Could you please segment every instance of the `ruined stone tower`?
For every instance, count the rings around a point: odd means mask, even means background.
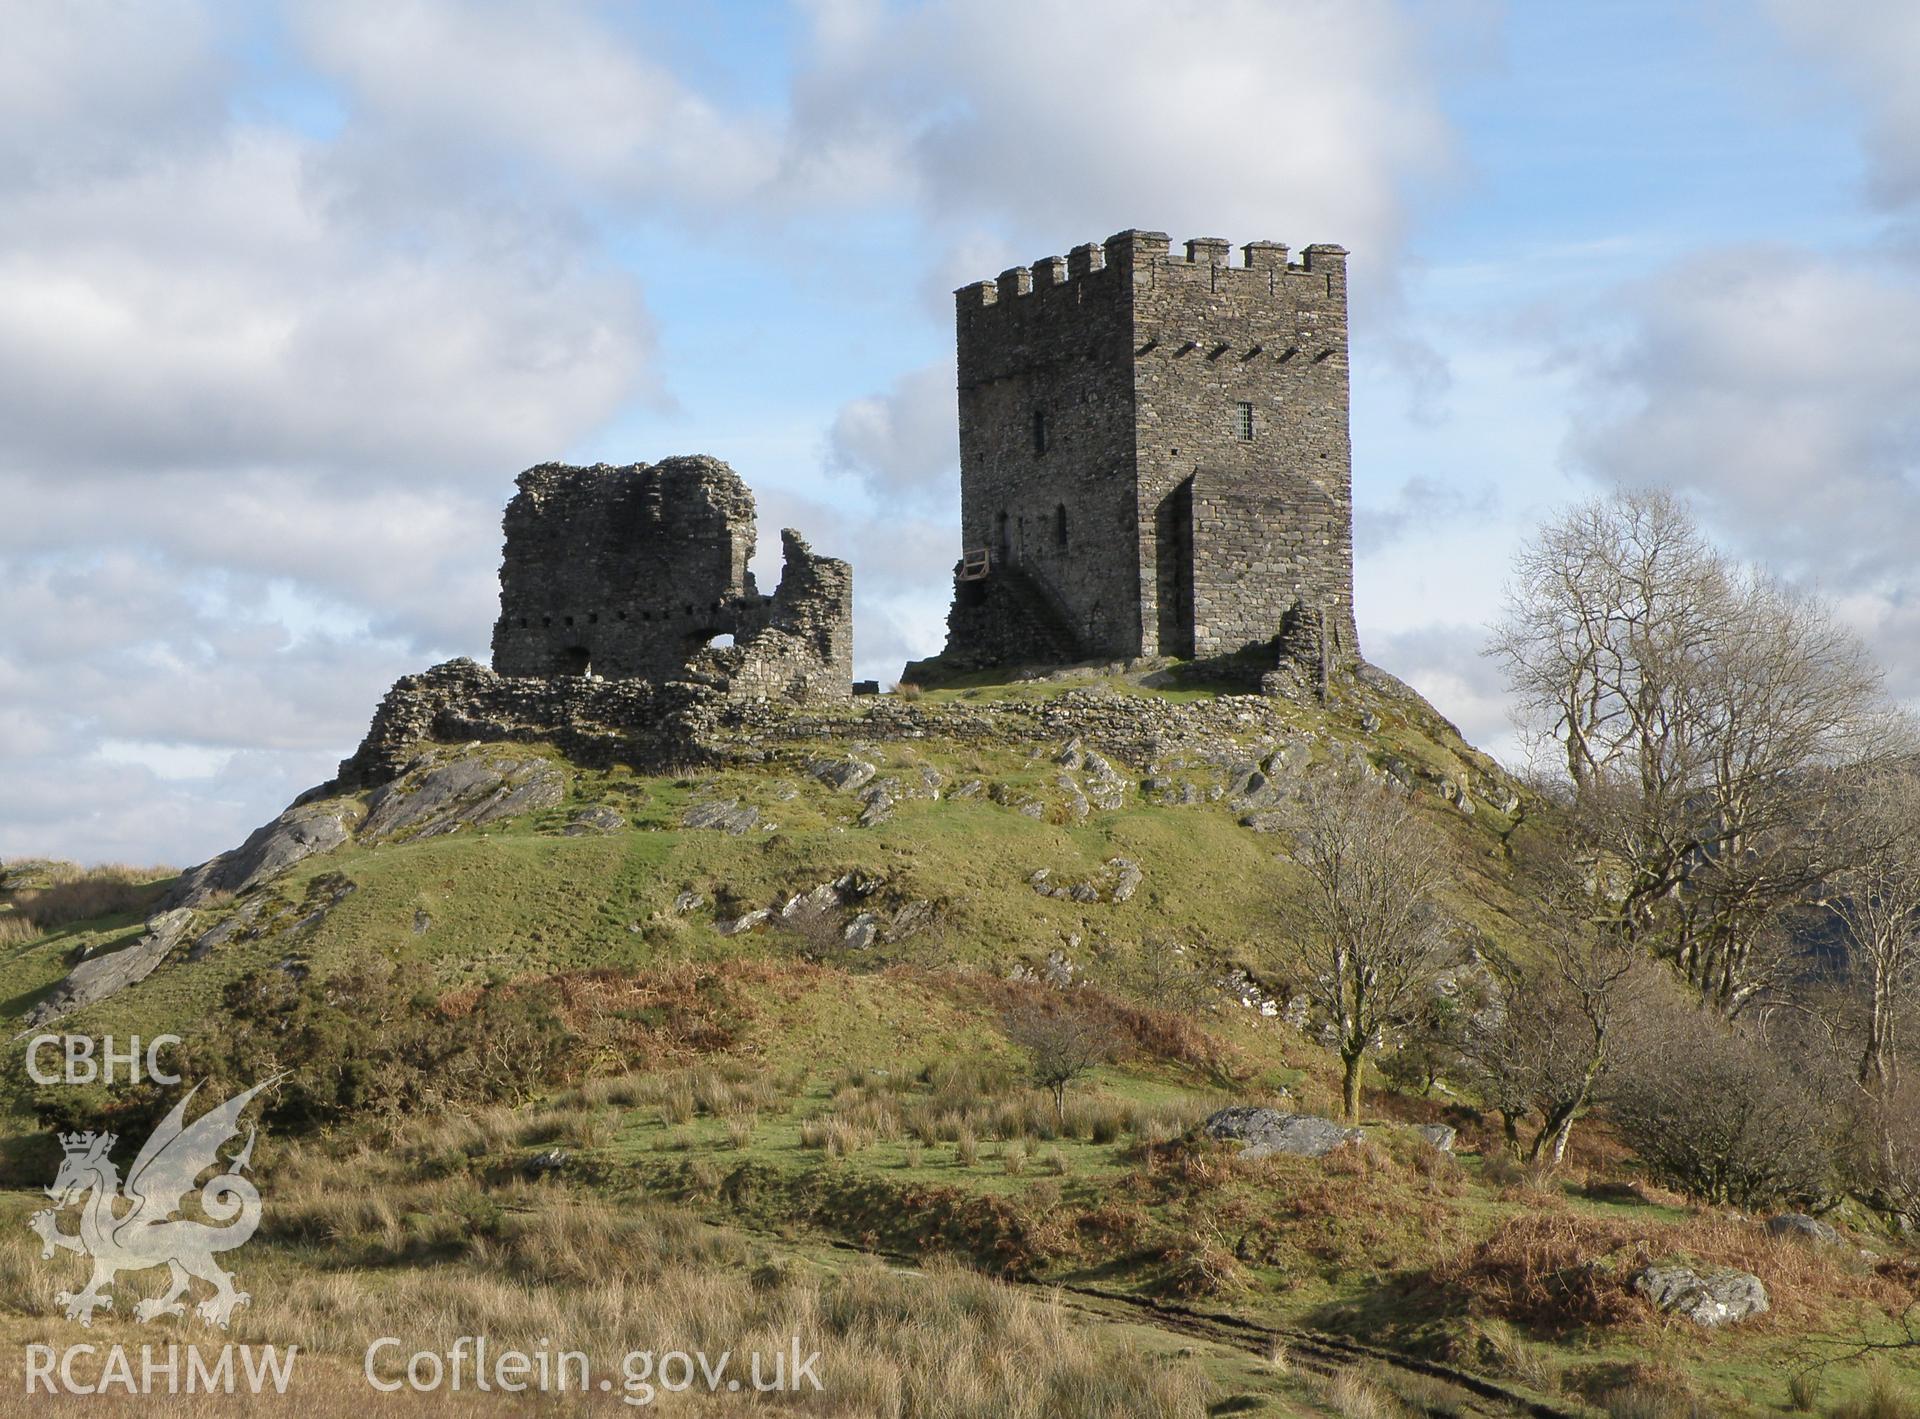
[[[1352,592],[1346,253],[1340,246],[1309,245],[1296,265],[1278,243],[1247,242],[1241,266],[1229,265],[1229,242],[1198,238],[1173,257],[1164,233],[1128,231],[957,291],[958,383],[963,545],[945,667],[1148,656],[1213,657],[1255,650],[1332,666],[1357,658]]]
[[[521,474],[505,514],[501,606],[493,637],[493,669],[502,676],[703,681],[735,695],[799,701],[848,697],[851,687],[851,572],[846,563],[814,554],[796,531],[783,531],[783,575],[773,596],[761,595],[748,568],[756,542],[753,496],[733,469],[713,458],[690,456],[622,467],[543,464]]]

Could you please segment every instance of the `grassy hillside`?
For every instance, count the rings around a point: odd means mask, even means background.
[[[676,1294],[685,1326],[816,1324],[864,1412],[928,1412],[898,1398],[928,1362],[875,1331],[875,1315],[938,1312],[957,1354],[1052,1346],[1049,1366],[988,1382],[970,1413],[1584,1413],[1785,1413],[1789,1369],[1824,1352],[1818,1337],[1895,1336],[1916,1275],[1901,1246],[1819,1255],[1651,1188],[1601,1128],[1582,1128],[1570,1166],[1550,1176],[1518,1170],[1466,1099],[1371,1090],[1366,1141],[1324,1158],[1241,1163],[1191,1128],[1228,1102],[1332,1112],[1336,1061],[1283,1008],[1295,989],[1281,962],[1300,880],[1263,805],[1312,764],[1357,757],[1402,781],[1449,845],[1462,950],[1528,952],[1513,865],[1535,831],[1519,793],[1429,708],[1389,686],[1356,687],[1334,708],[1261,702],[1242,733],[1128,764],[1068,738],[939,734],[940,712],[1048,702],[1071,690],[1236,711],[1209,688],[1083,676],[1075,683],[959,686],[915,702],[935,731],[909,739],[863,733],[857,706],[820,738],[767,741],[751,760],[675,778],[571,766],[540,745],[441,746],[393,792],[418,793],[437,770],[546,764],[560,786],[545,808],[477,823],[428,815],[407,830],[377,835],[367,794],[350,796],[351,839],[246,892],[206,903],[153,975],[53,1027],[97,1036],[182,1035],[189,1076],[231,1084],[294,1069],[256,1157],[267,1221],[245,1264],[260,1305],[240,1315],[246,1335],[293,1337],[352,1366],[359,1332],[449,1293],[508,1331],[564,1322],[612,1341],[674,1317],[541,1315],[614,1283]],[[0,1273],[13,1334],[43,1335],[53,1266],[28,1253],[23,1222],[57,1159],[49,1128],[107,1121],[140,1138],[167,1091],[30,1088],[13,1041],[0,1113],[10,1180]],[[130,948],[166,884],[132,885],[111,914],[46,926],[23,891],[0,916],[0,1002],[23,1018],[83,956]],[[1754,1270],[1774,1294],[1772,1314],[1710,1333],[1659,1320],[1625,1290],[1624,1270],[1638,1256],[1685,1257]],[[1072,1089],[1064,1117],[1031,1084],[1005,1021],[1032,1003],[1095,1014],[1122,1048]],[[1852,1363],[1825,1372],[1822,1405],[1868,1384]],[[1456,1155],[1435,1150],[1409,1124],[1456,1125]],[[875,1262],[936,1268],[907,1287]],[[837,790],[832,768],[852,762],[863,782]]]

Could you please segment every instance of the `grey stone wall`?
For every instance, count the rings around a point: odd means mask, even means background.
[[[1346,253],[1336,246],[1309,246],[1298,265],[1278,243],[1248,242],[1236,267],[1224,239],[1195,239],[1176,257],[1162,233],[1128,231],[956,293],[963,543],[1029,576],[1079,636],[1081,657],[1216,656],[1274,643],[1295,607],[1313,608],[1339,663],[1358,659],[1352,600]],[[965,663],[1031,661],[1031,646],[996,642],[1007,619],[972,617],[952,622],[947,657]]]
[[[798,702],[849,698],[852,692],[852,575],[848,563],[816,555],[796,530],[783,529],[783,576],[773,597],[741,606],[732,648],[702,650],[690,663],[687,673],[739,697]]]
[[[956,295],[963,547],[989,549],[997,565],[1016,565],[1050,598],[1086,656],[1132,654],[1138,642],[1137,590],[1125,558],[1112,555],[1135,538],[1130,300],[1122,275],[1107,268],[1104,249],[1090,245],[966,288]],[[1016,644],[992,646],[989,659],[998,660],[1023,649]]]
[[[1187,703],[1080,689],[1023,701],[947,704],[873,696],[804,704],[738,697],[701,683],[504,676],[463,658],[399,680],[383,698],[362,745],[339,766],[335,787],[360,788],[391,781],[429,745],[477,742],[552,743],[576,763],[597,767],[620,763],[648,772],[779,757],[781,745],[822,740],[1050,744],[1078,737],[1142,769],[1171,755],[1267,736],[1274,743],[1298,737],[1291,717],[1268,696],[1233,695]]]
[[[1272,639],[1295,604],[1324,607],[1346,658],[1358,653],[1352,611],[1351,501],[1345,251],[1337,246],[1309,246],[1302,266],[1289,265],[1285,246],[1248,243],[1241,267],[1227,265],[1228,243],[1217,239],[1189,241],[1184,258],[1164,255],[1164,237],[1137,237],[1134,272],[1142,620],[1145,653],[1223,655]],[[1193,505],[1191,549],[1161,544],[1169,501]],[[1161,597],[1189,559],[1193,602],[1162,609]],[[1243,404],[1251,406],[1252,439],[1243,438]]]
[[[346,787],[371,786],[391,780],[428,744],[479,741],[551,742],[576,761],[596,767],[625,762],[643,770],[703,761],[698,722],[723,695],[711,688],[680,682],[662,684],[642,679],[601,680],[588,677],[505,676],[467,659],[458,659],[397,681],[383,699],[359,748],[339,766],[337,782]]]
[[[717,459],[695,456],[620,467],[546,464],[525,471],[506,510],[500,613],[493,635],[493,668],[505,677],[593,677],[666,682],[691,675],[741,694],[797,699],[847,697],[851,692],[852,574],[846,563],[815,555],[797,532],[783,532],[785,559],[780,586],[772,597],[760,595],[748,566],[756,542],[753,497],[736,473]],[[732,647],[712,644],[722,636],[734,638]]]

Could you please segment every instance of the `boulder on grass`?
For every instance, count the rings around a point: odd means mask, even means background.
[[[84,1007],[106,999],[144,980],[181,941],[194,919],[192,909],[178,908],[152,916],[145,924],[145,932],[135,943],[82,960],[27,1017],[28,1027],[35,1027]]]
[[[1774,1216],[1766,1223],[1769,1233],[1776,1237],[1795,1239],[1818,1245],[1841,1245],[1843,1240],[1838,1231],[1828,1223],[1804,1213],[1789,1213]]]
[[[1735,1323],[1765,1312],[1770,1308],[1764,1284],[1752,1274],[1732,1269],[1719,1270],[1704,1274],[1678,1264],[1654,1264],[1643,1269],[1632,1278],[1630,1285],[1660,1312],[1679,1315],[1703,1328]]]
[[[1363,1137],[1362,1130],[1319,1117],[1254,1106],[1234,1106],[1217,1111],[1202,1124],[1202,1131],[1209,1137],[1239,1141],[1245,1145],[1238,1156],[1243,1159],[1255,1159],[1278,1155],[1321,1157]]]

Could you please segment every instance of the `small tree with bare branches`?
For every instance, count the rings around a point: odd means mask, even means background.
[[[1049,1092],[1056,1106],[1056,1124],[1064,1124],[1064,1100],[1067,1089],[1076,1081],[1120,1054],[1125,1032],[1106,1010],[1086,1008],[1063,992],[1051,997],[1039,994],[1020,1000],[1007,1009],[1002,1026],[1009,1040],[1027,1052],[1032,1082]]]
[[[1343,1113],[1348,1122],[1358,1123],[1366,1057],[1378,1048],[1384,1032],[1410,1017],[1444,959],[1448,941],[1448,921],[1437,900],[1445,875],[1439,842],[1400,792],[1355,766],[1316,776],[1291,807],[1294,862],[1306,875],[1307,887],[1298,904],[1299,928],[1295,944],[1284,953],[1318,1009],[1331,1021],[1343,1071]]]
[[[1460,1047],[1467,1076],[1487,1106],[1503,1114],[1509,1148],[1519,1153],[1518,1122],[1533,1113],[1539,1126],[1525,1150],[1529,1161],[1563,1162],[1576,1118],[1593,1103],[1603,1079],[1613,1067],[1621,1026],[1662,995],[1658,970],[1621,929],[1604,878],[1576,841],[1556,838],[1534,843],[1519,879],[1531,911],[1526,958],[1498,957],[1489,964],[1498,987],[1493,1000],[1466,1018]]]

